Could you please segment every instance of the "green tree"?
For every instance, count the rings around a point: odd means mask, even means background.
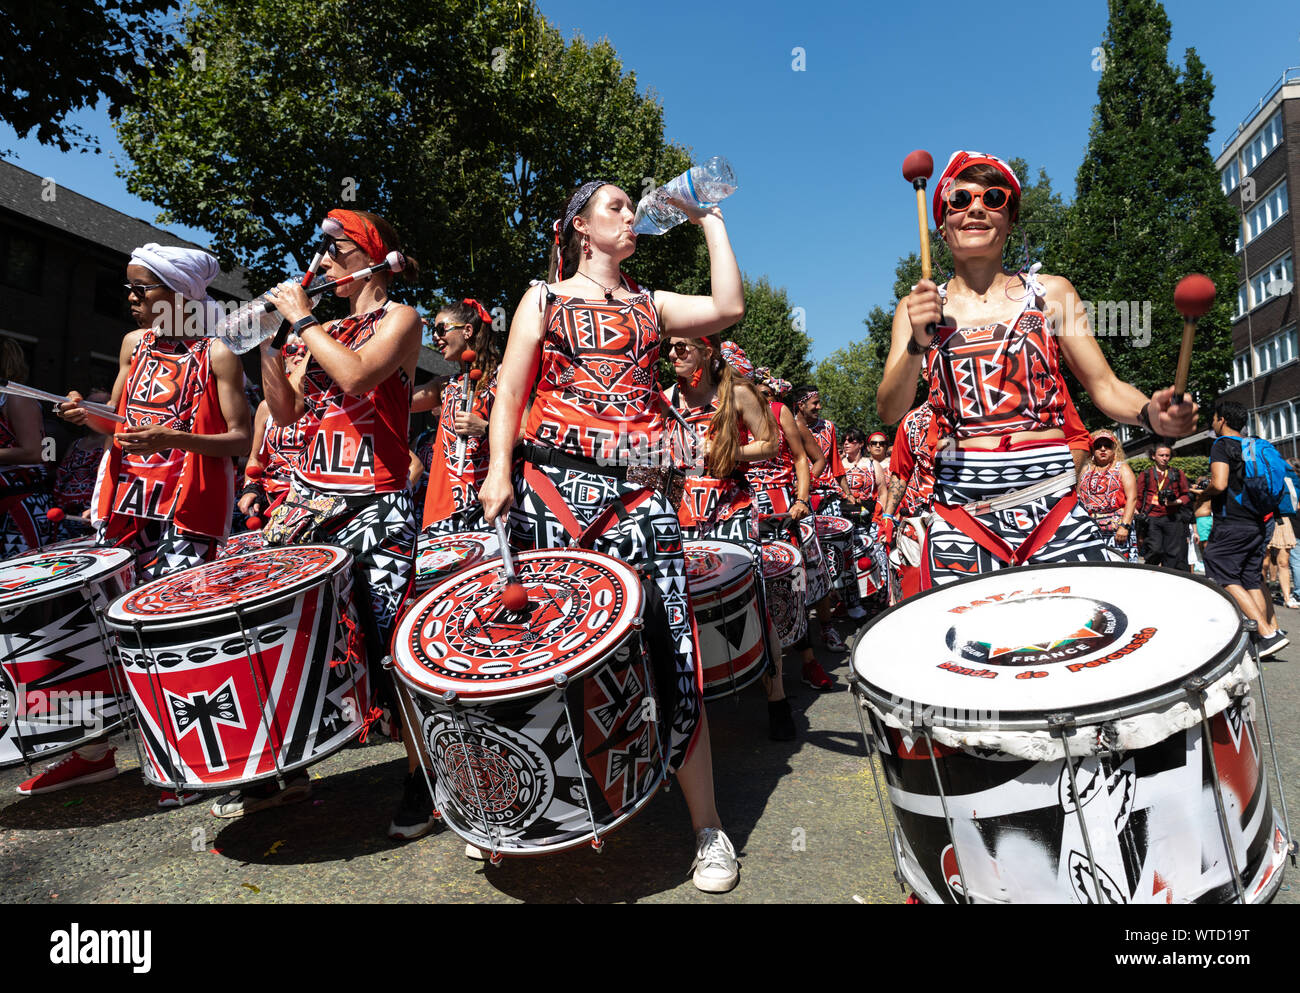
[[[575,184],[597,176],[621,184],[633,197],[688,166],[686,150],[663,142],[662,108],[653,96],[642,95],[608,43],[565,42],[527,0],[351,0],[195,0],[183,25],[184,57],[154,70],[144,84],[141,101],[121,122],[117,131],[133,163],[125,173],[129,190],[163,207],[163,219],[211,231],[215,251],[266,285],[305,264],[325,210],[340,205],[372,210],[392,220],[422,270],[419,288],[407,298],[429,306],[468,295],[511,311],[532,277],[545,277],[553,220]],[[693,226],[645,242],[628,269],[649,286],[692,290],[699,282],[701,235]]]
[[[1172,302],[1176,281],[1189,272],[1203,272],[1217,283],[1220,303],[1199,322],[1188,387],[1203,402],[1225,385],[1232,360],[1230,300],[1238,278],[1234,251],[1237,217],[1222,193],[1207,144],[1213,127],[1209,108],[1214,86],[1195,50],[1187,49],[1181,71],[1167,60],[1171,23],[1157,0],[1111,0],[1102,69],[1087,154],[1078,172],[1077,197],[1070,212],[1063,268],[1084,300],[1095,304],[1097,340],[1117,375],[1148,394],[1173,383],[1183,324]],[[1081,414],[1091,427],[1107,421],[1080,390],[1075,396]],[[1150,303],[1149,346],[1131,332],[1135,315],[1140,321]],[[1130,335],[1117,334],[1119,303],[1127,304]]]
[[[841,437],[846,430],[854,427],[869,432],[883,427],[876,409],[876,394],[883,369],[883,357],[879,353],[878,342],[882,340],[877,327],[882,323],[886,329],[883,340],[888,343],[887,330],[892,316],[877,305],[866,322],[872,333],[863,339],[837,350],[817,364],[815,380],[821,397],[824,416],[836,423]]]
[[[175,6],[174,0],[69,0],[56,4],[6,2],[2,8],[6,30],[0,34],[0,117],[22,138],[35,131],[37,140],[66,152],[75,147],[99,153],[98,141],[83,129],[65,122],[68,114],[97,104],[101,96],[107,99],[107,111],[114,120],[137,98],[135,87],[153,61],[167,59],[171,43],[164,15]]]
[[[742,321],[723,335],[739,344],[756,367],[767,366],[779,377],[797,383],[810,381],[812,373],[809,355],[811,340],[803,329],[802,314],[793,310],[785,287],[774,288],[766,275],[754,280],[746,276],[744,283],[746,313]]]

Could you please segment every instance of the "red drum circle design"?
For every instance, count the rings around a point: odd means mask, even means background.
[[[419,538],[413,585],[416,593],[422,593],[439,580],[480,563],[499,554],[499,540],[495,534],[487,532],[466,532],[457,534],[423,536]]]
[[[716,581],[722,577],[723,569],[723,560],[721,556],[708,548],[688,543],[683,546],[687,573],[690,583],[697,584],[707,581]]]
[[[784,576],[796,569],[800,565],[801,560],[796,549],[788,543],[781,541],[766,542],[762,547],[763,571],[765,579],[769,579]]]
[[[58,590],[80,586],[86,580],[117,571],[132,560],[132,553],[116,548],[79,548],[54,551],[44,550],[29,553],[0,562],[0,609],[36,598],[42,598]]]
[[[260,530],[254,530],[232,535],[222,546],[217,558],[223,559],[260,550],[266,547],[263,535]]]
[[[118,619],[190,618],[208,612],[248,606],[273,597],[282,597],[301,585],[318,581],[321,574],[332,569],[348,555],[343,549],[325,545],[305,545],[268,548],[224,559],[148,583],[113,605],[111,613]]]
[[[402,619],[394,640],[414,664],[404,669],[414,684],[441,694],[451,690],[463,696],[509,696],[549,684],[557,673],[571,674],[605,655],[626,636],[629,625],[641,615],[643,594],[636,573],[614,558],[578,549],[527,551],[516,554],[516,570],[528,596],[528,610],[520,616],[507,611],[501,601],[504,582],[502,566],[495,559],[455,574],[426,592]]]
[[[851,522],[843,518],[818,514],[815,518],[818,537],[837,537],[851,533],[853,527]]]

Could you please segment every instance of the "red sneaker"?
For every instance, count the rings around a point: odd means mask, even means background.
[[[179,807],[190,804],[199,799],[200,795],[196,790],[179,793],[168,790],[161,790],[159,795],[158,804],[159,809],[167,809]]]
[[[820,664],[815,659],[802,664],[802,681],[814,689],[821,691],[828,691],[834,689],[834,683],[826,673]]]
[[[36,795],[58,791],[73,787],[105,781],[116,777],[118,772],[115,762],[116,748],[110,748],[102,760],[91,762],[81,757],[75,751],[49,766],[45,771],[19,785],[16,792],[23,795]]]

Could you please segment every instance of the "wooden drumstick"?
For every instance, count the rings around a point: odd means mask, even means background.
[[[933,159],[927,151],[919,149],[908,154],[904,160],[902,170],[904,178],[911,182],[916,192],[922,275],[924,279],[931,279],[931,263],[925,195],[927,181],[933,171]]]
[[[1200,273],[1194,273],[1181,278],[1174,291],[1175,305],[1184,318],[1183,332],[1176,373],[1172,403],[1181,404],[1185,399],[1185,390],[1190,368],[1191,351],[1197,320],[1212,308],[1216,294],[1216,286],[1210,278]]]

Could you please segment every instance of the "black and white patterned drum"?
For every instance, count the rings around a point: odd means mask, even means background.
[[[853,551],[853,524],[845,518],[817,514],[814,518],[817,535],[825,552],[832,588],[838,592],[845,592],[857,586],[856,564]]]
[[[470,531],[453,534],[440,534],[420,533],[417,546],[417,556],[412,587],[412,597],[417,597],[440,581],[462,570],[499,556],[499,540],[495,533]]]
[[[738,692],[759,678],[767,668],[768,661],[763,638],[763,621],[757,594],[757,577],[753,558],[746,547],[738,543],[719,540],[688,540],[683,542],[690,602],[697,628],[703,674],[704,700],[712,700]]]
[[[528,595],[528,608],[518,615],[504,610],[500,559],[457,572],[426,592],[403,616],[393,638],[394,671],[418,711],[421,741],[434,766],[434,801],[449,826],[468,841],[499,856],[555,852],[590,842],[599,848],[602,836],[636,814],[665,779],[668,715],[660,713],[653,669],[642,637],[644,594],[637,572],[616,558],[584,549],[524,551],[515,555],[516,568]]]
[[[1069,903],[1266,902],[1281,883],[1287,841],[1271,806],[1249,682],[1257,674],[1235,606],[1225,593],[1208,582],[1163,569],[1093,563],[1008,570],[922,593],[885,612],[865,629],[853,655],[853,693],[868,716],[897,822],[893,848],[902,878],[926,902]]]
[[[57,755],[119,727],[130,712],[130,702],[112,649],[112,637],[100,620],[109,603],[134,585],[134,555],[122,549],[66,546],[56,549],[44,549],[0,561],[0,768]]]
[[[137,714],[146,779],[160,786],[200,789],[226,788],[264,780],[308,766],[340,749],[360,733],[370,706],[369,680],[352,598],[352,557],[346,550],[330,544],[267,548],[202,565],[144,584],[111,604],[106,622],[118,632],[120,655]]]
[[[809,603],[815,605],[832,592],[831,576],[824,548],[817,534],[817,529],[812,519],[806,518],[799,522],[800,535],[805,563],[806,581]]]
[[[802,555],[794,545],[783,541],[771,541],[762,546],[763,568],[767,605],[782,647],[787,648],[799,641],[806,633],[808,620],[808,604],[806,594],[806,578]]]

